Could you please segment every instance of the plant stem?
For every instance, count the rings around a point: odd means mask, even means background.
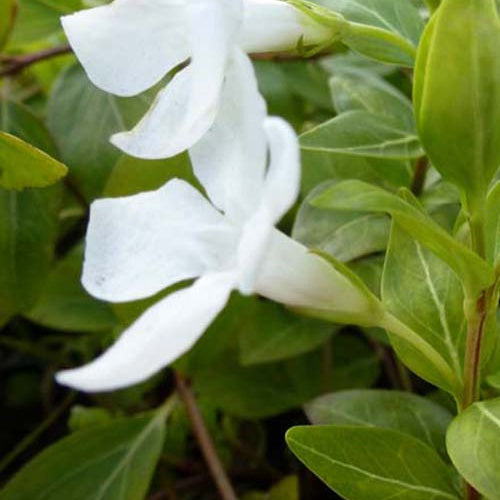
[[[465,500],[480,500],[481,496],[479,492],[473,488],[470,484],[466,483],[465,486]]]
[[[51,413],[48,416],[37,428],[23,439],[21,441],[16,447],[1,460],[0,465],[0,473],[4,470],[22,453],[31,446],[31,444],[37,440],[39,436],[43,434],[54,422],[58,420],[75,399],[77,393],[70,392],[58,407]]]
[[[199,408],[197,404],[195,396],[191,389],[187,380],[178,372],[174,372],[176,387],[178,393],[185,406],[193,428],[194,433],[213,479],[217,486],[220,495],[223,500],[237,500],[237,497],[219,457],[217,453],[212,439],[209,433]]]
[[[36,63],[44,61],[52,58],[71,53],[72,51],[71,47],[66,45],[43,50],[38,52],[19,56],[5,57],[4,56],[3,61],[6,67],[2,70],[0,70],[0,77],[11,76],[16,74],[22,71],[26,68]]]
[[[427,157],[423,156],[416,160],[412,182],[411,189],[412,193],[416,196],[421,196],[424,186],[428,169],[429,162]]]

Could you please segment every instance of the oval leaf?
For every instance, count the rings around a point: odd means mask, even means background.
[[[408,500],[458,500],[450,471],[434,450],[415,438],[389,429],[337,426],[308,426],[291,428],[286,435],[287,443],[297,457],[333,490],[347,500],[366,500],[396,498]]]

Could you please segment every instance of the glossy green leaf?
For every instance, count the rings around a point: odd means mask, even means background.
[[[276,303],[264,301],[254,301],[251,308],[246,315],[246,320],[242,324],[239,332],[240,360],[243,366],[272,362],[291,358],[313,350],[326,342],[332,335],[336,329],[332,324],[312,319],[296,316]]]
[[[347,155],[362,156],[377,158],[398,159],[408,159],[422,156],[423,152],[416,134],[407,131],[394,124],[394,121],[383,116],[374,115],[365,111],[358,110],[344,113],[302,134],[300,139],[301,149],[305,151],[315,151],[327,153],[339,153]]]
[[[326,183],[320,185],[309,194],[301,205],[297,214],[292,232],[293,238],[310,248],[318,249],[330,254],[340,260],[346,262],[385,250],[388,241],[390,226],[390,220],[385,214],[369,214],[357,212],[338,211],[330,210],[326,211],[311,205],[310,201],[322,193],[331,183]]]
[[[80,283],[83,257],[83,247],[77,247],[63,259],[58,262],[49,275],[38,299],[34,306],[26,315],[31,320],[47,327],[61,330],[82,332],[91,331],[99,331],[113,328],[118,323],[109,304],[94,299],[85,291]]]
[[[80,500],[141,500],[145,497],[155,466],[160,454],[165,433],[164,411],[152,417],[140,417],[118,420],[106,425],[95,427],[70,435],[43,451],[23,468],[14,477],[0,493],[0,500],[59,500],[63,499]]]
[[[500,52],[500,21],[495,0],[444,0],[426,28],[420,47],[416,66],[414,91],[416,120],[422,142],[432,162],[444,178],[460,186],[472,199],[484,197],[487,188],[500,164],[500,62],[498,56]]]
[[[65,166],[42,151],[13,135],[2,132],[0,132],[0,186],[7,189],[12,189],[19,190],[30,187],[45,187],[55,183],[67,174],[67,169]]]
[[[369,500],[394,498],[398,497],[407,500],[456,500],[460,498],[454,487],[451,472],[434,450],[414,437],[385,428],[369,428],[357,426],[333,426],[294,427],[287,432],[286,439],[289,446],[294,453],[303,463],[332,489],[346,500]]]
[[[498,444],[498,437],[500,433],[500,398],[491,400],[475,403],[454,419],[447,432],[447,448],[453,463],[464,478],[490,500],[500,500],[500,477],[498,473],[500,466],[500,448]]]
[[[341,182],[328,189],[317,198],[311,202],[314,206],[339,210],[389,213],[403,229],[443,260],[453,269],[463,282],[468,294],[474,298],[492,283],[494,279],[492,268],[474,253],[456,240],[422,211],[408,192],[406,200],[375,186],[355,180]]]
[[[384,62],[407,66],[413,65],[419,38],[423,28],[423,22],[418,11],[409,1],[393,0],[315,0],[315,2],[343,16],[350,24],[350,28],[342,39],[349,47],[367,56]]]
[[[316,425],[323,425],[328,424],[387,428],[411,435],[439,451],[441,455],[446,455],[445,442],[446,430],[452,418],[451,414],[441,406],[425,398],[406,392],[383,390],[353,390],[339,392],[321,396],[307,404],[305,408],[309,420]]]
[[[3,0],[0,4],[0,51],[4,46],[12,30],[16,16],[17,10],[17,0]]]
[[[452,393],[460,400],[463,381],[463,371],[467,328],[463,310],[464,296],[461,284],[455,273],[440,259],[408,235],[398,224],[394,222],[385,263],[382,285],[382,295],[384,304],[389,311],[416,332],[439,352],[456,376],[456,381],[444,380],[432,364],[418,353],[400,337],[390,336],[392,344],[403,361],[414,371],[434,384]]]
[[[401,129],[415,134],[415,126],[412,103],[403,93],[383,79],[372,72],[351,67],[348,67],[335,72],[330,80],[330,87],[336,110],[339,114],[355,110],[363,110],[393,122]]]
[[[121,154],[109,141],[111,135],[119,131],[132,128],[149,107],[152,98],[149,94],[127,99],[116,97],[99,90],[90,83],[82,69],[77,66],[73,66],[64,71],[54,86],[49,103],[48,116],[48,125],[60,150],[62,159],[69,168],[70,175],[75,183],[89,200],[100,195],[111,171]]]

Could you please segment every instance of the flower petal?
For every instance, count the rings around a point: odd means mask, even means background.
[[[75,13],[62,18],[62,24],[72,47],[92,82],[100,88],[111,93],[123,96],[135,95],[153,86],[174,67],[189,57],[189,47],[186,35],[186,27],[184,2],[179,0],[116,0],[111,4]]]
[[[241,214],[247,215],[254,211],[260,200],[264,178],[267,150],[266,138],[263,127],[263,122],[266,115],[266,105],[258,90],[255,74],[249,58],[240,49],[234,49],[233,55],[229,64],[221,97],[220,109],[214,124],[200,141],[189,150],[194,172],[204,187],[212,202],[219,208],[234,218],[241,218]]]
[[[142,382],[175,360],[191,348],[225,305],[231,292],[235,277],[226,273],[204,275],[191,286],[167,296],[149,309],[121,335],[117,342],[96,360],[80,368],[59,372],[56,377],[59,383],[88,392],[111,391]]]
[[[243,27],[240,33],[239,45],[248,53],[260,53],[293,50],[301,44],[305,46],[321,44],[333,39],[335,31],[317,22],[284,0],[246,0]]]
[[[132,301],[149,296],[176,282],[201,275],[224,266],[235,246],[235,236],[224,222],[223,216],[213,208],[203,196],[186,182],[175,179],[156,191],[141,193],[130,197],[98,200],[92,204],[87,237],[82,283],[91,294],[99,298],[113,302]]]
[[[297,199],[300,187],[300,151],[297,136],[289,124],[280,118],[272,117],[266,119],[264,125],[268,137],[270,150],[270,163],[265,182],[262,202],[267,208],[274,223],[278,222],[293,205]]]
[[[256,281],[256,291],[266,297],[289,306],[343,312],[360,313],[372,307],[363,294],[345,277],[334,269],[320,257],[309,252],[307,248],[274,228],[271,235],[265,258]]]
[[[213,123],[218,111],[220,93],[229,56],[242,15],[240,1],[232,0],[188,0],[186,7],[190,37],[191,64],[175,76],[164,91],[160,93],[149,111],[132,131],[117,134],[112,137],[113,144],[132,156],[151,159],[166,158],[179,153],[195,144],[205,133]]]

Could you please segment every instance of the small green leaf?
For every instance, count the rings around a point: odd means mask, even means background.
[[[406,392],[383,390],[354,390],[339,392],[321,396],[307,404],[305,408],[309,420],[316,425],[323,425],[328,424],[386,428],[395,430],[413,436],[439,451],[441,455],[446,456],[445,439],[446,430],[452,418],[451,414],[441,406],[425,398]]]
[[[367,500],[393,498],[403,498],[407,500],[456,500],[460,498],[455,490],[451,472],[434,450],[414,437],[388,429],[376,428],[337,426],[311,426],[292,428],[287,432],[286,439],[289,446],[296,456],[334,491],[347,500]]]
[[[400,128],[394,124],[394,120],[382,116],[374,115],[365,111],[358,110],[344,113],[308,131],[301,136],[300,140],[302,151],[316,151],[328,153],[339,153],[347,155],[372,157],[373,158],[402,159],[417,158],[424,154],[416,134]]]
[[[292,232],[293,238],[299,241],[308,247],[321,250],[337,258],[342,261],[346,262],[385,250],[388,242],[390,227],[390,219],[384,214],[369,214],[357,212],[337,211],[320,209],[311,205],[310,201],[326,190],[332,183],[325,183],[318,186],[309,194],[301,205],[297,214]]]
[[[500,448],[498,444],[498,437],[500,433],[500,398],[477,403],[472,405],[454,419],[449,428],[447,435],[447,446],[449,454],[453,463],[463,477],[477,490],[490,500],[500,500],[500,476],[498,472],[500,468]]]
[[[410,193],[406,192],[406,200],[377,187],[361,181],[352,180],[338,183],[327,190],[311,202],[314,206],[328,209],[368,212],[382,212],[389,213],[403,229],[434,253],[451,267],[462,281],[468,296],[475,298],[494,281],[494,273],[492,268],[482,259],[454,238],[436,223],[420,209]]]
[[[67,169],[65,166],[37,148],[12,135],[8,134],[4,132],[0,132],[0,186],[7,189],[13,189],[20,190],[29,187],[45,187],[55,183],[67,174]]]
[[[279,305],[272,302],[260,301],[254,301],[253,306],[246,316],[246,321],[243,321],[239,333],[240,359],[243,366],[279,361],[297,356],[313,350],[327,341],[332,335],[336,329],[332,324],[312,319],[296,316]]]
[[[343,16],[349,23],[349,28],[341,40],[352,49],[364,55],[384,62],[406,66],[413,66],[417,46],[423,27],[423,22],[417,9],[409,1],[393,0],[315,0],[315,2]]]
[[[414,89],[416,121],[422,143],[432,162],[446,180],[453,182],[466,192],[471,200],[483,197],[500,164],[500,62],[498,56],[500,52],[500,21],[495,0],[444,0],[430,21],[423,35],[416,64]]]
[[[152,417],[137,417],[114,421],[108,424],[83,430],[63,439],[42,452],[17,473],[0,494],[0,500],[59,500],[63,499],[80,500],[142,500],[146,493],[157,461],[160,455],[165,434],[164,411]]]

